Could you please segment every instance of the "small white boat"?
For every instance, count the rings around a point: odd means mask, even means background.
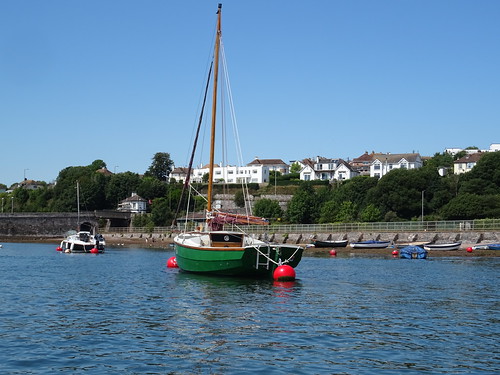
[[[87,231],[81,231],[79,232],[71,231],[62,241],[58,250],[69,253],[103,253],[105,248],[105,241],[104,237],[100,234],[92,234]]]
[[[493,244],[488,244],[476,245],[471,248],[474,250],[500,250],[500,244],[496,243],[491,243]]]
[[[349,245],[353,248],[387,248],[391,242],[392,241],[387,241],[367,240],[369,241],[354,242]]]
[[[428,251],[433,250],[439,250],[444,251],[457,250],[461,247],[461,242],[454,242],[452,243],[438,243],[428,244],[424,246],[424,249]]]

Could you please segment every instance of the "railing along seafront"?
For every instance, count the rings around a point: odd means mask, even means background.
[[[259,234],[264,233],[286,234],[295,233],[335,233],[358,232],[446,232],[469,231],[496,231],[500,230],[500,219],[482,219],[480,220],[435,221],[382,222],[368,223],[343,223],[321,224],[274,224],[267,226],[256,225],[238,226],[239,229],[249,233]],[[153,233],[164,234],[173,232],[172,227],[112,227],[106,230],[101,229],[101,233]],[[191,222],[181,222],[174,231],[193,230],[200,224]]]

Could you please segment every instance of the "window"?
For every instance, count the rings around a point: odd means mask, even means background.
[[[374,169],[376,170],[380,170],[380,164],[374,164]]]

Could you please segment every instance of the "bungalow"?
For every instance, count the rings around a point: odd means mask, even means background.
[[[370,177],[382,177],[389,172],[394,169],[414,169],[423,167],[423,162],[421,157],[419,153],[395,154],[386,153],[388,154],[373,154],[373,161],[370,167]]]
[[[121,201],[118,206],[118,211],[124,211],[134,213],[144,213],[146,212],[146,208],[147,200],[139,196],[135,193],[131,193],[133,194],[129,197]]]

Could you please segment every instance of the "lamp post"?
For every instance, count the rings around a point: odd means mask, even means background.
[[[1,211],[3,214],[4,210],[4,199],[6,198],[2,197],[2,211]]]
[[[24,179],[23,179],[25,182],[26,178],[26,171],[30,169],[29,168],[25,168],[24,171],[23,175]]]
[[[275,179],[275,196],[277,196],[277,176],[276,165],[274,168],[275,174],[274,173],[275,177],[274,175]]]
[[[425,190],[422,190],[421,195],[421,219],[423,225],[424,217],[424,194]]]
[[[11,213],[13,213],[13,207],[14,209],[13,202],[14,198],[12,195],[11,200]]]

